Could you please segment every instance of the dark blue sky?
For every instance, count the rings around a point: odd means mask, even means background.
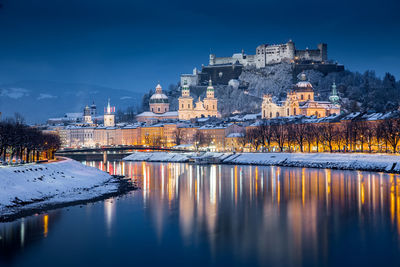
[[[159,81],[165,86],[178,81],[180,73],[192,72],[193,67],[207,64],[210,49],[219,56],[227,56],[242,49],[252,55],[257,45],[263,43],[283,43],[292,38],[298,48],[314,48],[318,42],[327,42],[329,58],[337,60],[351,70],[364,71],[372,68],[381,76],[388,71],[400,79],[400,2],[395,0],[363,1],[340,0],[332,1],[296,1],[292,0],[278,1],[237,1],[233,0],[215,1],[159,1],[97,0],[0,0],[4,7],[0,11],[0,83],[33,79],[90,83],[141,92],[147,91]]]

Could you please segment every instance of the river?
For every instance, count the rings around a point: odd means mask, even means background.
[[[8,223],[0,223],[0,265],[25,266],[127,265],[143,266],[166,265],[202,266],[207,265],[332,266],[351,266],[357,265],[372,266],[388,264],[400,265],[400,176],[391,174],[321,169],[311,169],[256,166],[212,165],[194,165],[179,163],[111,162],[82,162],[88,165],[100,168],[114,174],[122,174],[137,182],[141,189],[122,196],[93,203],[54,210]]]

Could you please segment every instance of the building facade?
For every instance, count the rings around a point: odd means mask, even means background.
[[[114,127],[115,125],[115,107],[111,107],[110,104],[110,99],[108,99],[108,103],[104,114],[104,126],[107,127]]]
[[[218,100],[215,96],[215,91],[211,80],[209,80],[209,86],[207,87],[206,98],[203,99],[203,101],[199,98],[193,106],[193,97],[190,96],[190,87],[186,82],[182,87],[182,94],[179,100],[179,106],[178,115],[180,120],[189,120],[193,118],[210,117],[222,117],[218,111]]]
[[[264,95],[262,105],[262,119],[268,119],[278,117],[286,117],[300,115],[310,116],[325,117],[334,114],[340,114],[340,105],[338,104],[339,98],[336,91],[336,86],[334,83],[332,90],[332,94],[330,98],[331,101],[314,101],[314,91],[311,83],[307,81],[304,72],[301,76],[301,80],[294,86],[292,90],[288,92],[286,100],[276,103],[273,100],[272,95],[268,94]]]
[[[328,60],[327,49],[327,44],[322,43],[318,44],[316,49],[297,50],[293,41],[289,40],[286,44],[262,44],[256,47],[256,55],[248,55],[243,52],[241,53],[234,54],[230,57],[218,57],[214,54],[210,54],[209,61],[209,66],[232,64],[238,63],[244,66],[254,66],[257,68],[263,68],[269,65],[284,62],[304,62],[302,61],[311,62],[324,62]]]
[[[149,106],[150,110],[141,113],[136,116],[136,118],[139,122],[143,122],[152,123],[159,121],[175,119],[178,119],[178,112],[174,111],[169,111],[169,100],[167,96],[162,92],[162,88],[159,83],[156,87],[156,92],[150,98],[149,102]]]

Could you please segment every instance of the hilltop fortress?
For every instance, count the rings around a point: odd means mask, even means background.
[[[242,53],[234,54],[230,57],[218,57],[214,54],[210,54],[209,64],[210,66],[226,64],[233,64],[238,63],[244,66],[254,66],[257,68],[263,68],[269,65],[284,62],[290,63],[301,62],[315,62],[322,63],[328,60],[327,55],[327,44],[322,43],[317,45],[317,49],[313,49],[297,50],[293,41],[289,40],[286,44],[265,44],[259,45],[256,49],[256,55],[246,55],[242,49]]]
[[[181,85],[185,82],[190,86],[206,86],[209,79],[212,79],[213,83],[218,84],[227,85],[231,79],[237,79],[240,75],[245,67],[252,67],[257,69],[261,69],[275,64],[284,63],[292,64],[294,78],[303,71],[313,69],[321,72],[325,75],[332,72],[339,72],[344,70],[344,66],[333,62],[328,59],[327,44],[323,43],[318,44],[316,49],[307,49],[302,50],[296,49],[295,44],[291,39],[286,44],[262,44],[256,47],[256,53],[252,55],[248,55],[243,51],[240,53],[236,53],[229,57],[218,57],[214,54],[209,54],[209,64],[205,66],[199,71],[195,68],[192,74],[181,74]]]

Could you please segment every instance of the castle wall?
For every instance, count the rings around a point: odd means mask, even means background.
[[[242,65],[234,64],[235,65],[213,66],[203,66],[200,75],[200,80],[199,84],[207,84],[210,78],[213,82],[213,84],[228,84],[228,82],[232,79],[238,79],[241,73],[242,73],[243,67]]]
[[[180,84],[182,85],[186,83],[189,86],[197,86],[199,82],[199,75],[197,74],[182,74],[180,78]]]
[[[255,55],[247,55],[243,53],[236,53],[238,54],[233,54],[232,57],[216,57],[215,54],[210,54],[209,64],[210,66],[219,65],[233,64],[238,63],[243,65],[244,66],[254,65],[255,63]]]
[[[317,49],[296,50],[295,45],[291,40],[285,44],[280,44],[274,45],[264,44],[257,46],[255,55],[235,54],[231,57],[217,57],[213,54],[210,55],[209,65],[211,66],[227,64],[234,64],[237,62],[244,66],[254,66],[257,68],[263,68],[267,65],[280,63],[282,62],[305,61],[320,62],[327,61],[328,57],[327,52],[327,44],[322,43],[317,45]]]

